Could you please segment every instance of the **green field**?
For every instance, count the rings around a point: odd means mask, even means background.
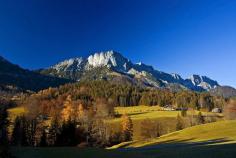
[[[183,131],[174,132],[176,121],[176,116],[180,113],[177,111],[160,111],[160,107],[156,106],[152,107],[142,106],[136,107],[119,107],[115,109],[117,114],[121,115],[126,112],[132,119],[134,126],[134,140],[136,141],[121,144],[113,147],[114,148],[109,150],[101,149],[81,149],[76,147],[36,148],[32,148],[22,147],[12,148],[12,152],[14,156],[21,158],[76,158],[78,157],[85,158],[154,158],[158,157],[163,158],[198,158],[202,157],[211,158],[219,157],[226,158],[233,158],[236,154],[236,121],[221,121],[213,123],[201,125],[184,129]],[[161,120],[171,133],[155,139],[140,141],[140,123],[147,118],[154,120]],[[26,113],[24,108],[15,108],[9,110],[9,119],[13,121],[16,116]],[[119,130],[121,118],[115,118],[107,121],[108,125],[113,127],[114,130]],[[211,113],[202,113],[205,115],[216,115]],[[119,147],[124,147],[121,149],[116,149]],[[195,111],[196,115],[199,111]]]
[[[163,123],[163,134],[174,132],[176,128],[176,118],[179,113],[180,115],[180,111],[162,111],[160,107],[158,106],[137,106],[133,107],[116,107],[115,110],[117,114],[121,115],[126,113],[130,116],[133,122],[133,139],[136,140],[140,140],[141,138],[141,122],[146,119],[149,119],[155,121],[159,121]],[[112,127],[112,129],[117,130],[119,130],[120,126],[121,118],[115,118],[107,121],[108,125]],[[202,112],[203,114],[204,115],[220,117],[223,115],[219,114],[218,114],[206,112]],[[197,115],[199,111],[194,111],[194,115]],[[187,112],[187,114],[191,114],[191,112]]]
[[[150,119],[150,120],[163,122],[163,134],[168,133],[175,131],[176,125],[176,116],[181,113],[178,111],[162,111],[161,107],[157,106],[135,106],[133,107],[116,107],[115,110],[116,114],[121,115],[126,113],[130,116],[133,122],[133,131],[134,131],[133,135],[133,139],[136,140],[140,140],[141,138],[141,130],[140,132],[141,126],[141,122],[146,119]],[[17,107],[15,108],[9,109],[9,118],[10,122],[13,122],[16,117],[17,116],[25,114],[26,112],[25,108],[21,107]],[[106,123],[115,131],[119,131],[120,129],[121,118],[117,116],[117,118],[106,120]],[[221,116],[221,114],[216,114],[203,112],[203,115],[212,115]],[[195,115],[197,115],[199,111],[194,111]],[[190,112],[187,113],[190,114]],[[11,132],[11,127],[10,130]]]
[[[140,141],[136,141],[129,143],[125,146],[128,147],[133,147],[137,148],[138,147],[151,146],[161,144],[172,143],[176,143],[180,142],[185,143],[195,143],[206,142],[211,141],[211,143],[218,144],[223,144],[236,143],[236,121],[220,121],[218,122],[200,125],[184,129],[184,130],[179,131],[164,135],[159,138],[152,139],[150,140]]]

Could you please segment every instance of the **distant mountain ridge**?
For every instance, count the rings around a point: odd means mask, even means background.
[[[51,76],[47,76],[28,70],[24,69],[17,65],[11,63],[2,57],[0,55],[0,86],[11,86],[24,90],[36,91],[44,89],[51,87],[56,87],[62,84],[68,83],[69,81],[70,80],[59,78],[58,78]]]
[[[69,59],[61,62],[51,67],[40,71],[42,74],[64,78],[70,79],[78,81],[84,78],[84,76],[88,76],[89,72],[96,70],[97,75],[102,74],[99,70],[103,69],[102,78],[110,78],[117,77],[117,74],[122,77],[132,82],[136,82],[140,83],[154,87],[171,87],[174,85],[178,87],[182,87],[184,89],[188,89],[196,91],[208,91],[217,87],[220,86],[217,81],[213,80],[206,76],[192,75],[190,78],[184,79],[178,74],[171,74],[156,70],[151,66],[141,63],[133,63],[128,59],[123,56],[119,53],[114,51],[108,51],[104,52],[101,52],[91,55],[87,58],[80,57],[76,58]],[[107,69],[105,73],[104,69]],[[94,79],[98,79],[95,76]],[[116,75],[113,74],[116,73]]]

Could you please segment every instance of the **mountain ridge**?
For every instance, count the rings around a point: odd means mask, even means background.
[[[167,87],[171,84],[177,84],[182,86],[188,89],[196,91],[208,91],[217,87],[220,86],[217,81],[213,80],[206,76],[202,76],[194,74],[189,78],[183,79],[180,74],[174,73],[171,74],[154,69],[154,67],[143,63],[134,63],[130,60],[123,56],[122,54],[112,50],[111,51],[99,52],[92,54],[86,58],[82,57],[72,58],[58,63],[54,65],[47,69],[40,71],[42,73],[48,75],[70,79],[74,80],[79,81],[86,72],[96,68],[103,68],[105,67],[112,71],[128,76],[133,76],[134,79],[142,80],[148,84],[154,87]]]
[[[56,87],[58,86],[69,82],[69,80],[61,78],[55,78],[57,77],[43,75],[39,73],[24,69],[17,65],[10,62],[4,58],[0,56],[0,85],[5,86],[11,86],[24,90],[36,91],[51,87]]]

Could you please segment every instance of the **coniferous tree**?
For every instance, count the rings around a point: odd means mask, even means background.
[[[48,146],[47,140],[47,136],[45,130],[43,130],[40,140],[39,146],[40,145],[41,147],[45,147]]]
[[[7,128],[8,124],[7,117],[7,111],[5,107],[0,107],[0,157],[2,158],[6,158],[10,157],[9,149],[8,144],[8,137]]]
[[[73,146],[77,145],[76,134],[75,136],[76,132],[76,123],[70,119],[69,120],[65,122],[65,121],[63,122],[60,133],[58,135],[56,145],[59,146]]]
[[[11,144],[14,146],[20,146],[22,143],[22,131],[23,129],[22,124],[21,117],[16,117],[15,122],[14,120],[14,125],[12,134],[11,139]]]

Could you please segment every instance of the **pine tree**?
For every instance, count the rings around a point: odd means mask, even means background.
[[[11,144],[14,146],[20,146],[22,143],[22,129],[23,131],[21,117],[16,117],[15,122],[14,120],[14,125],[12,134],[11,139]]]
[[[133,124],[131,118],[126,114],[125,113],[122,117],[122,121],[121,123],[122,129],[121,127],[122,131],[121,129],[123,140],[124,141],[131,141],[133,136]]]
[[[62,125],[61,130],[57,137],[56,144],[58,146],[73,146],[77,145],[76,134],[76,125],[74,121],[71,121],[69,118],[69,120],[65,122],[65,120]]]
[[[6,158],[10,157],[9,149],[8,144],[8,137],[7,128],[8,124],[7,117],[7,111],[5,107],[0,107],[0,157],[2,158]]]
[[[43,130],[42,135],[40,139],[40,144],[38,144],[42,147],[46,147],[48,145],[47,142],[47,136],[45,130]]]

